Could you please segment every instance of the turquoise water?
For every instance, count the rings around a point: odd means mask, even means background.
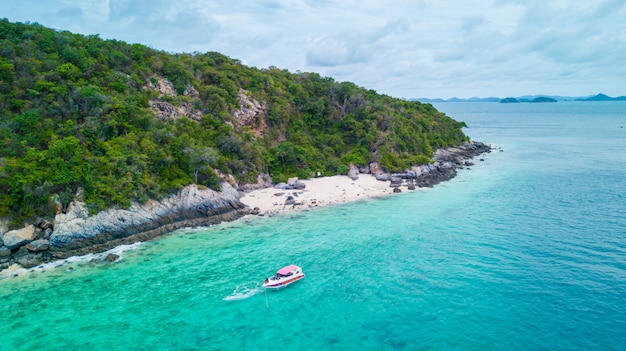
[[[626,103],[561,102],[554,104],[439,103],[436,107],[469,126],[465,132],[473,139],[487,142],[501,148],[448,182],[431,189],[336,206],[288,216],[234,222],[202,230],[183,231],[125,250],[122,261],[112,264],[79,262],[0,280],[0,350],[510,350],[622,350],[626,344],[626,127]],[[281,266],[293,263],[303,266],[306,278],[280,291],[265,294],[257,285]]]

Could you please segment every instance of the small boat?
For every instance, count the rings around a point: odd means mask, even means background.
[[[305,276],[300,267],[295,265],[289,265],[278,270],[276,274],[272,277],[266,278],[263,284],[264,288],[276,289],[284,287],[301,279],[305,277]]]

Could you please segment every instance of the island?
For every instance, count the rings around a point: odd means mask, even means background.
[[[530,103],[555,103],[558,101],[554,99],[549,97],[537,97],[530,101]]]
[[[206,226],[251,215],[272,215],[272,210],[252,203],[256,190],[270,189],[272,198],[283,207],[321,206],[322,194],[306,201],[293,193],[318,188],[314,179],[330,179],[363,197],[378,194],[373,188],[383,187],[388,194],[431,186],[455,176],[457,169],[469,166],[471,158],[490,151],[489,145],[472,140],[462,132],[466,124],[442,113],[430,104],[390,97],[348,82],[339,82],[312,72],[292,72],[272,66],[265,68],[249,67],[218,52],[194,53],[168,53],[140,45],[53,30],[34,23],[12,23],[6,19],[0,20],[3,54],[0,58],[0,138],[4,144],[0,150],[0,271],[15,265],[34,268],[45,262],[88,253],[103,252],[115,246],[148,240],[184,227]]]

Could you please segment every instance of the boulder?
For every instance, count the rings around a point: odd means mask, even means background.
[[[24,228],[17,230],[13,230],[8,232],[3,235],[2,239],[3,243],[7,248],[12,249],[23,245],[35,240],[36,236],[36,227],[32,224]]]
[[[389,173],[382,173],[375,176],[375,179],[379,181],[389,181],[391,178],[391,174]]]
[[[284,190],[288,190],[292,188],[287,184],[283,182],[281,182],[276,184],[275,183],[274,188],[277,189]]]
[[[297,179],[293,186],[294,189],[299,190],[304,190],[306,188],[306,184],[303,182]]]
[[[113,262],[117,261],[120,257],[119,255],[113,253],[109,253],[105,258],[105,261],[108,262]]]
[[[45,230],[54,228],[53,227],[53,223],[46,220],[42,220],[38,225],[38,227],[45,231]]]
[[[286,200],[285,201],[284,206],[295,205],[296,203],[295,198],[292,196],[287,196]]]
[[[21,247],[17,253],[15,253],[14,258],[16,262],[25,268],[31,268],[42,264],[43,260],[42,256],[40,252],[35,253],[30,251],[25,247]]]
[[[296,178],[289,178],[289,183],[283,183],[283,182],[275,184],[274,187],[275,189],[284,190],[302,190],[306,187],[305,183],[301,181]]]
[[[266,174],[262,173],[257,176],[257,183],[248,184],[244,184],[240,187],[243,191],[248,192],[254,190],[267,188],[271,186],[272,184],[272,177]]]
[[[49,249],[49,241],[44,239],[41,239],[30,242],[24,246],[30,251],[33,252],[38,252],[45,251]]]
[[[11,257],[11,250],[5,247],[0,247],[0,263],[3,263],[8,262]]]
[[[370,172],[373,176],[377,177],[383,172],[380,167],[379,163],[375,162],[374,162],[369,165]]]
[[[216,171],[216,173],[218,176],[219,177],[225,181],[235,189],[238,189],[238,185],[236,180],[234,176],[231,174],[226,174],[219,172],[221,171]]]
[[[349,169],[347,176],[351,179],[353,180],[357,180],[359,177],[359,171],[357,167],[353,164],[350,164]]]
[[[402,178],[398,177],[391,177],[390,182],[390,187],[397,188],[401,186],[402,184]]]

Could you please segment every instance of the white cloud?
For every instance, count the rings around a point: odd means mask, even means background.
[[[109,0],[62,0],[61,3],[67,6],[80,8],[82,15],[82,19],[86,21],[95,21],[97,22],[106,21],[108,17],[110,8]]]
[[[626,27],[622,24],[626,15],[626,0],[587,1],[559,0],[549,2],[536,0],[472,0],[426,1],[397,0],[384,3],[372,0],[268,0],[251,2],[239,0],[224,2],[201,0],[176,1],[170,0],[8,0],[0,3],[0,12],[11,21],[31,21],[55,28],[142,44],[171,52],[218,51],[256,67],[275,66],[292,70],[313,71],[397,97],[508,96],[538,93],[551,93],[565,95],[585,95],[601,92],[616,96],[626,94],[620,80],[626,73],[623,63],[626,59]]]

